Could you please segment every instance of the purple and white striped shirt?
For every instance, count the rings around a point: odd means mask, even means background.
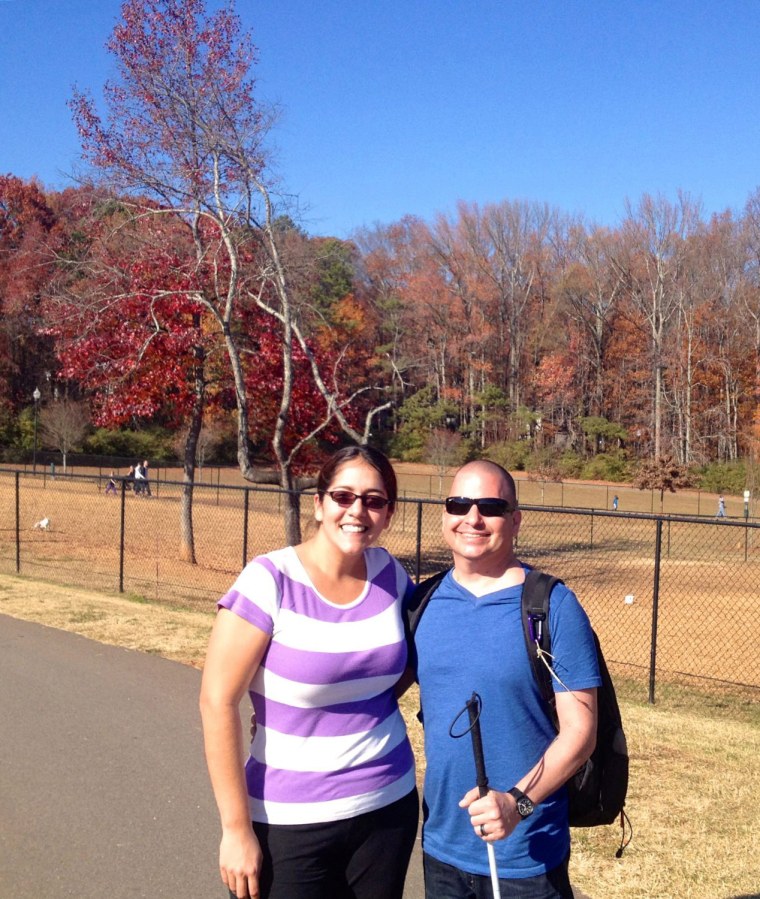
[[[404,569],[386,550],[374,546],[365,550],[367,582],[359,598],[347,605],[333,604],[316,592],[294,549],[289,547],[258,557],[248,564],[219,604],[271,635],[271,641],[249,689],[258,724],[245,770],[252,820],[277,824],[302,824],[344,819],[385,806],[408,794],[415,786],[414,759],[393,689],[405,668],[407,656],[400,604],[411,583]]]

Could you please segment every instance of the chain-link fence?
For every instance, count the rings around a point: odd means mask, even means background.
[[[578,594],[599,635],[610,667],[640,683],[654,699],[655,679],[682,680],[760,691],[760,662],[755,651],[760,635],[760,525],[746,517],[733,520],[526,505],[523,498],[523,521],[519,536],[519,557],[562,578]],[[0,571],[95,590],[117,591],[158,601],[211,609],[250,557],[284,545],[283,492],[273,488],[200,484],[193,488],[194,563],[179,559],[181,482],[152,481],[152,497],[136,495],[119,484],[115,496],[105,493],[106,476],[55,476],[0,470]],[[402,498],[383,544],[400,559],[415,580],[450,564],[450,555],[441,535],[441,502],[436,500]],[[313,519],[313,496],[300,496],[303,532],[307,533]]]
[[[702,516],[711,517],[716,515],[718,508],[718,493],[695,489],[661,493],[658,489],[640,489],[628,484],[613,484],[578,481],[547,480],[520,472],[515,474],[517,497],[522,506],[531,505],[574,509],[609,510],[667,515]],[[0,464],[0,472],[19,472],[46,477],[92,475],[102,478],[112,470],[122,474],[140,460],[135,457],[71,454],[64,472],[60,452],[38,451],[36,464]],[[437,473],[419,471],[419,465],[396,463],[401,499],[441,499],[448,495],[454,475],[449,468]],[[195,472],[195,484],[207,487],[217,487],[223,485],[243,486],[244,482],[237,466],[215,464],[198,465]],[[760,523],[760,499],[748,490],[742,495],[725,495],[725,513],[728,518],[739,518]],[[151,482],[178,481],[182,479],[182,467],[150,461]]]

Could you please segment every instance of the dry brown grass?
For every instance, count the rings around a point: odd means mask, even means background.
[[[25,578],[0,575],[0,613],[75,633],[103,643],[155,654],[201,668],[213,619],[212,613],[176,609],[129,598],[103,594]]]
[[[624,700],[622,705],[631,756],[631,780],[628,808],[635,830],[634,840],[621,861],[614,858],[619,830],[615,826],[575,832],[572,871],[574,884],[594,899],[729,899],[759,896],[760,872],[755,847],[760,837],[760,765],[760,730],[755,709],[735,718],[730,703],[678,694],[654,707]],[[108,643],[159,654],[201,667],[213,614],[167,607],[0,574],[0,613],[68,630]],[[418,758],[422,759],[422,731],[414,716],[417,709],[417,694],[411,690],[402,703]]]

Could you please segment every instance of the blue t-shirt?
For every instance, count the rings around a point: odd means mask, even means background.
[[[423,850],[437,860],[474,874],[489,875],[488,857],[483,841],[475,835],[468,812],[457,804],[476,783],[471,737],[452,738],[450,726],[474,691],[483,699],[480,722],[487,777],[493,790],[508,791],[536,764],[556,735],[544,709],[525,646],[521,616],[522,584],[478,598],[456,582],[450,571],[435,590],[415,632],[415,639],[425,740],[426,770],[424,789]],[[493,842],[500,878],[536,877],[562,863],[570,848],[566,793],[564,787],[535,807],[534,815],[519,824],[507,839]],[[588,618],[574,594],[560,583],[551,594],[550,623],[555,672],[570,690],[590,689],[601,685],[594,642]],[[467,729],[468,719],[465,711],[453,731],[459,734]],[[555,693],[564,689],[554,681]]]

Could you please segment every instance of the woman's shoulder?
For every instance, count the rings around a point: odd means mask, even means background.
[[[297,562],[297,558],[293,547],[286,547],[263,554],[257,555],[248,562],[238,578],[248,581],[265,579],[269,580],[280,581],[283,575],[287,577],[291,575]]]
[[[401,564],[385,547],[371,546],[365,549],[365,560],[367,563],[368,571],[378,571],[390,565],[401,569]]]
[[[402,593],[406,592],[411,581],[406,570],[399,560],[386,549],[382,547],[370,547],[365,550],[365,559],[367,567],[367,577],[370,581],[375,579],[382,572],[391,567],[395,575],[397,588]]]

